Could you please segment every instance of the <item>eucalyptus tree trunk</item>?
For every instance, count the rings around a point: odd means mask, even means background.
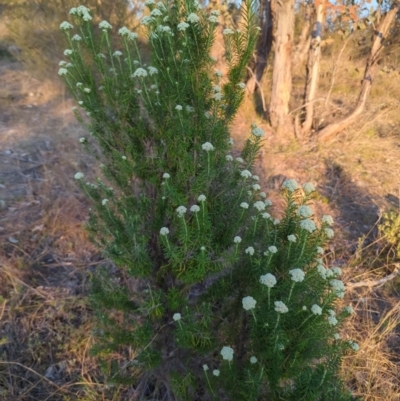
[[[320,141],[326,141],[330,139],[335,135],[349,126],[364,110],[372,85],[380,53],[383,47],[383,44],[395,20],[396,15],[400,9],[400,2],[395,2],[390,10],[381,20],[379,25],[374,32],[375,38],[373,42],[367,62],[359,95],[354,109],[348,116],[341,120],[328,125],[318,133],[317,138]]]
[[[311,5],[306,2],[301,5],[304,7],[304,17],[302,17],[304,20],[298,42],[295,46],[293,51],[292,62],[292,68],[298,68],[299,64],[302,64],[308,52],[307,51],[310,45],[311,39],[310,33],[311,23],[311,13],[312,15]]]
[[[262,0],[260,7],[260,20],[261,32],[258,41],[256,51],[256,56],[255,66],[251,76],[247,82],[247,88],[250,93],[254,93],[263,75],[265,69],[267,65],[269,55],[271,50],[272,40],[272,25],[271,4],[271,0]]]
[[[291,121],[288,121],[289,109],[289,104],[291,96],[292,84],[291,62],[294,32],[294,23],[295,15],[294,10],[295,0],[271,0],[271,7],[273,26],[274,59],[272,83],[271,98],[269,111],[271,124],[279,135],[286,127],[291,125]]]
[[[303,105],[304,105],[305,118],[301,128],[301,136],[309,135],[313,122],[315,99],[318,87],[321,53],[321,43],[323,26],[325,19],[325,0],[319,0],[315,2],[315,20],[313,24],[313,29],[311,35],[311,40],[308,55],[306,78],[306,83],[304,101]]]

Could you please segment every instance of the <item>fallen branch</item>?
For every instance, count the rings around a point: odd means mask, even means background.
[[[376,287],[381,286],[387,282],[397,277],[400,273],[400,264],[396,264],[396,268],[393,273],[380,279],[376,280],[368,280],[362,281],[355,283],[350,283],[346,284],[346,288],[351,289],[362,287]]]

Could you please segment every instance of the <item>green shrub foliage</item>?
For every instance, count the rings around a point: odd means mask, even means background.
[[[124,27],[119,30],[120,42],[111,43],[111,25],[105,21],[99,23],[100,39],[93,40],[91,12],[83,6],[71,9],[72,23],[61,24],[69,43],[59,72],[78,102],[76,116],[91,134],[80,141],[102,164],[103,178],[91,184],[80,171],[74,176],[93,204],[87,226],[92,239],[115,264],[116,271],[100,270],[93,280],[93,298],[99,320],[95,350],[102,360],[102,365],[113,380],[125,383],[133,382],[139,397],[153,399],[163,393],[177,400],[341,400],[347,397],[337,373],[344,351],[359,347],[355,343],[341,340],[337,332],[343,319],[351,313],[351,307],[336,312],[336,301],[345,294],[339,268],[327,269],[320,258],[327,239],[333,236],[331,216],[325,216],[320,223],[314,221],[310,202],[316,189],[308,183],[301,187],[293,180],[284,181],[282,192],[287,205],[280,221],[270,216],[270,203],[251,170],[262,143],[263,130],[253,124],[240,157],[233,158],[229,127],[244,96],[246,66],[252,55],[257,36],[257,23],[252,0],[243,1],[240,29],[224,29],[228,72],[224,75],[214,69],[215,61],[210,55],[219,12],[204,9],[194,0],[158,2],[146,0],[150,13],[142,19],[152,53],[150,65],[144,64],[137,43],[138,35]],[[123,349],[127,350],[124,360],[118,359]]]

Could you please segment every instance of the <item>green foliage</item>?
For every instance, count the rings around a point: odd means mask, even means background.
[[[218,20],[217,12],[203,10],[196,0],[159,2],[147,0],[151,15],[142,19],[152,52],[151,65],[145,65],[138,47],[138,35],[125,28],[119,29],[120,41],[114,42],[111,37],[111,26],[103,20],[99,26],[102,32],[96,40],[92,32],[92,15],[84,6],[70,11],[80,36],[70,32],[73,28],[67,22],[61,25],[68,39],[67,61],[61,64],[59,73],[82,108],[74,110],[91,135],[80,142],[102,163],[104,178],[85,183],[83,173],[74,176],[93,204],[87,226],[92,239],[116,265],[118,272],[99,271],[93,281],[93,305],[98,312],[99,326],[94,352],[106,362],[107,358],[116,357],[110,365],[104,365],[114,380],[145,380],[151,375],[164,383],[177,399],[232,400],[339,400],[344,393],[337,372],[343,352],[358,345],[340,340],[335,331],[351,310],[335,311],[336,301],[345,294],[339,268],[326,269],[318,255],[323,253],[322,247],[333,234],[331,216],[325,216],[319,225],[314,222],[309,204],[316,192],[311,183],[299,188],[295,180],[287,180],[282,187],[286,206],[282,220],[273,219],[268,212],[271,205],[251,171],[262,142],[263,131],[254,124],[240,158],[232,158],[229,127],[243,98],[243,79],[257,39],[257,24],[252,0],[245,1],[242,6],[242,25],[238,31],[225,30],[228,67],[227,77],[212,69],[216,61],[209,57]],[[132,349],[129,363],[135,370],[118,369],[118,352],[122,349]]]
[[[393,246],[397,257],[400,257],[400,214],[397,212],[392,210],[383,214],[382,218],[384,218],[382,222],[379,226],[379,230],[381,234],[389,244]]]

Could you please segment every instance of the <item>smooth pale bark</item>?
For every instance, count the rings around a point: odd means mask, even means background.
[[[317,136],[317,141],[326,141],[331,139],[335,135],[349,126],[363,111],[371,89],[379,55],[383,47],[383,43],[387,36],[396,16],[400,9],[400,3],[395,3],[387,14],[382,18],[381,22],[374,33],[375,37],[370,52],[367,62],[360,92],[354,110],[345,118],[329,125],[320,131]]]
[[[325,19],[325,0],[317,0],[315,6],[315,21],[313,25],[313,29],[311,35],[311,40],[308,55],[305,92],[304,105],[305,118],[301,130],[301,136],[309,135],[313,122],[315,100],[318,87],[318,83],[321,55],[321,43],[323,26]]]
[[[294,32],[294,18],[295,20],[294,10],[295,0],[271,0],[271,8],[273,25],[274,60],[272,81],[271,98],[269,111],[270,122],[278,134],[292,123],[289,120],[289,105],[292,87],[292,83],[291,62]]]
[[[265,69],[267,65],[268,58],[271,50],[272,42],[272,27],[271,4],[270,0],[262,0],[260,10],[261,8],[261,32],[258,41],[256,52],[256,60],[255,64],[254,69],[251,76],[247,82],[247,88],[250,93],[254,93],[263,75]]]

